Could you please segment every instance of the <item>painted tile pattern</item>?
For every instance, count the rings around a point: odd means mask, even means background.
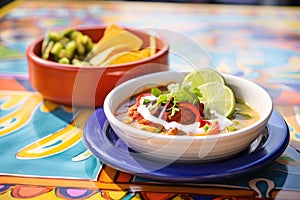
[[[300,155],[300,32],[300,8],[251,7],[217,6],[197,4],[166,4],[127,2],[90,2],[86,3],[40,2],[16,2],[11,10],[1,9],[0,31],[0,199],[106,199],[221,199],[239,199],[297,197],[299,193]],[[103,164],[87,150],[82,140],[82,129],[92,109],[78,109],[60,105],[44,100],[42,96],[30,87],[25,52],[29,42],[41,36],[49,29],[115,23],[120,25],[139,28],[153,28],[167,29],[183,34],[203,46],[219,71],[248,78],[262,85],[272,96],[276,109],[283,115],[289,126],[291,137],[290,145],[280,157],[261,171],[241,177],[208,183],[185,184],[181,185],[151,181],[115,170]],[[185,70],[190,68],[173,54],[170,55],[171,70]]]

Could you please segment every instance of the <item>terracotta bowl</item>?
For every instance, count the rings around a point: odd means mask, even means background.
[[[30,44],[27,49],[26,54],[28,62],[30,81],[33,88],[42,94],[44,98],[59,103],[76,106],[93,106],[98,107],[102,105],[107,94],[116,86],[123,82],[139,76],[155,72],[166,71],[169,69],[168,64],[168,59],[169,47],[166,41],[159,37],[155,36],[157,47],[157,53],[149,58],[129,63],[110,66],[102,66],[98,67],[92,66],[82,67],[74,65],[62,64],[55,62],[46,60],[41,58],[41,47],[43,38],[40,38]],[[75,28],[85,34],[89,35],[92,38],[93,42],[97,42],[102,36],[106,27],[104,26],[96,26],[98,27]],[[144,41],[143,48],[149,46],[149,33],[139,30],[124,28],[127,30],[137,35]]]

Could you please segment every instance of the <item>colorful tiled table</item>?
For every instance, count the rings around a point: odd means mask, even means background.
[[[252,199],[256,198],[289,199],[298,199],[300,194],[300,37],[300,7],[270,7],[171,3],[100,1],[16,1],[0,9],[0,199],[90,199],[204,199]],[[211,58],[217,70],[247,78],[262,85],[271,95],[276,109],[286,120],[290,133],[290,144],[280,157],[258,171],[233,178],[204,182],[166,182],[150,180],[119,171],[104,164],[88,150],[82,138],[84,124],[94,109],[75,108],[50,102],[32,88],[30,84],[25,54],[28,44],[33,40],[43,35],[47,30],[75,26],[86,26],[107,24],[112,23],[130,27],[164,29],[181,34],[202,46]],[[187,70],[191,68],[174,56],[170,55],[170,70]],[[195,49],[190,48],[190,53],[194,53]]]

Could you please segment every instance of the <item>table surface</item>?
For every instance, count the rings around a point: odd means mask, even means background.
[[[300,71],[300,7],[268,7],[221,5],[171,3],[98,1],[18,1],[0,9],[0,157],[0,199],[62,199],[163,199],[248,199],[258,198],[298,199],[300,192]],[[174,183],[149,180],[116,170],[104,164],[89,152],[82,139],[83,126],[74,126],[75,119],[85,122],[93,111],[92,109],[77,109],[47,101],[37,92],[30,85],[25,52],[29,43],[51,29],[75,26],[106,25],[111,23],[136,28],[152,28],[168,30],[181,35],[198,44],[207,52],[217,70],[247,78],[262,85],[271,95],[276,109],[283,117],[289,126],[290,136],[290,143],[282,155],[264,168],[249,174],[217,181],[189,183]],[[176,57],[176,51],[170,58],[170,70],[188,70],[192,68]],[[60,142],[59,148],[50,148],[46,151],[42,151],[44,143],[55,145]],[[191,54],[196,49],[189,49]],[[13,122],[19,118],[18,124]],[[79,114],[73,116],[74,111]]]

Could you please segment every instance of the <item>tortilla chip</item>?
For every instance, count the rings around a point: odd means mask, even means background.
[[[122,54],[118,56],[116,56],[116,58],[110,63],[111,65],[120,64],[132,62],[140,60],[144,58],[143,56],[138,53],[134,52],[129,52]]]
[[[101,43],[102,42],[116,35],[121,33],[121,32],[125,31],[124,29],[114,24],[111,24],[107,26],[104,32],[103,36],[100,40],[99,42]]]
[[[144,58],[146,58],[150,56],[151,49],[148,47],[149,48],[140,49],[142,50],[134,51],[134,52],[139,54],[140,55]]]
[[[119,44],[110,47],[104,50],[100,53],[99,53],[93,57],[89,62],[96,66],[100,66],[102,65],[109,59],[115,55],[123,52],[127,52],[131,50],[132,49],[128,48],[129,47],[123,44]]]
[[[141,50],[143,43],[142,39],[130,32],[114,24],[111,24],[106,27],[103,36],[94,47],[94,48],[88,57],[85,59],[95,66],[100,66],[120,64],[132,62],[146,58],[150,57],[156,53],[156,40],[154,36],[150,35],[149,40],[149,47],[142,49]]]
[[[114,54],[116,53],[120,53],[125,51],[133,51],[138,50],[142,47],[143,43],[143,40],[134,34],[119,27],[115,25],[111,25],[106,28],[104,35],[100,40],[94,47],[94,48],[86,58],[86,61],[89,61],[92,65],[96,66],[103,65],[108,62],[107,61],[107,55],[110,50],[106,50],[112,48],[113,46],[117,46],[115,49],[113,54],[110,54],[110,56],[114,56]],[[106,55],[98,55],[101,54],[103,53]],[[116,49],[119,48],[121,49]]]

